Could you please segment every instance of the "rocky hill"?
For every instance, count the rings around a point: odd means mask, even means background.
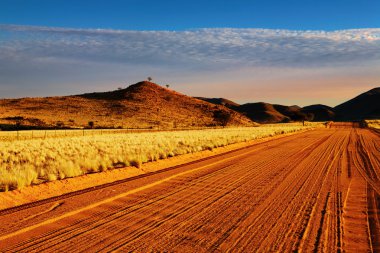
[[[239,104],[225,98],[211,98],[199,97],[195,97],[195,98],[211,103],[221,105],[223,105],[229,108],[231,108],[233,109],[239,106]]]
[[[16,124],[43,127],[55,126],[64,127],[90,127],[125,128],[167,128],[198,127],[224,125],[256,125],[252,121],[243,115],[224,106],[212,104],[202,100],[194,98],[160,86],[152,82],[142,81],[126,88],[108,92],[89,93],[80,95],[57,97],[34,98],[4,99],[0,100],[0,125],[12,125]]]
[[[373,119],[380,119],[380,87],[369,90],[361,94],[354,98],[337,106],[333,109],[336,115],[336,119],[341,120],[350,120]]]
[[[275,123],[306,120],[309,121],[330,121],[334,120],[339,121],[349,121],[367,119],[380,119],[380,88],[375,88],[356,97],[333,108],[322,104],[317,104],[303,107],[303,108],[295,105],[289,106],[260,102],[256,103],[249,103],[240,105],[224,98],[200,98],[203,100],[216,104],[222,104],[246,116],[252,120],[259,123]]]

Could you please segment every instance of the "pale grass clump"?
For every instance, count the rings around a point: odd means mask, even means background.
[[[380,129],[380,119],[378,120],[367,120],[365,121],[367,125],[369,128]]]
[[[16,189],[20,189],[26,186],[30,185],[37,180],[38,175],[33,166],[29,165],[25,165],[22,167],[20,167],[14,170],[9,171],[4,169],[0,170],[0,189],[4,191],[6,191]]]
[[[93,173],[121,167],[132,166],[139,168],[145,163],[179,155],[222,147],[230,144],[307,129],[313,127],[291,124],[280,124],[267,126],[235,128],[158,132],[132,133],[87,136],[81,137],[66,137],[42,140],[44,139],[0,142],[0,190],[16,189],[36,183],[74,177],[89,173]]]

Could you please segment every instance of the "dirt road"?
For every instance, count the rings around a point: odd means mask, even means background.
[[[334,252],[338,251],[355,252],[380,252],[380,136],[366,129],[361,129],[349,124],[339,124],[336,129],[333,123],[329,129],[320,129],[273,140],[223,155],[132,180],[89,190],[14,209],[0,211],[0,252],[98,252],[121,251],[149,252],[153,251],[180,252],[262,252],[275,251]]]

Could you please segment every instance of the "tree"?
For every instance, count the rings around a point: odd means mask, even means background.
[[[316,116],[312,113],[307,113],[306,115],[306,119],[309,121],[313,121],[315,117]]]
[[[153,79],[152,78],[152,77],[149,76],[147,79],[150,83]]]
[[[232,116],[229,112],[222,110],[216,110],[218,111],[214,111],[214,119],[220,123],[220,125],[225,126],[227,126],[230,121],[232,120]]]
[[[8,117],[4,119],[9,120],[10,120],[14,121],[16,129],[17,129],[18,131],[21,126],[24,119],[24,117],[20,116],[16,116],[14,117]]]
[[[19,129],[21,125],[22,121],[20,120],[15,120],[16,129]]]
[[[166,84],[166,85],[167,90],[170,86],[169,84]]]
[[[60,121],[57,121],[56,123],[56,127],[59,128],[63,128],[64,126],[64,122]]]
[[[92,130],[94,127],[94,122],[93,121],[89,121],[88,124],[88,125]]]

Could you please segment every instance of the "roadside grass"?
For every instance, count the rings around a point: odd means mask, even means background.
[[[19,189],[34,184],[74,177],[89,173],[94,173],[127,166],[133,166],[140,168],[145,163],[179,155],[217,148],[231,144],[263,138],[323,126],[323,124],[314,123],[306,125],[291,123],[255,127],[212,129],[200,130],[151,132],[97,135],[76,137],[62,137],[47,139],[41,139],[6,141],[0,142],[0,191]]]
[[[380,129],[380,119],[378,120],[365,120],[366,123],[369,128],[371,128]]]

